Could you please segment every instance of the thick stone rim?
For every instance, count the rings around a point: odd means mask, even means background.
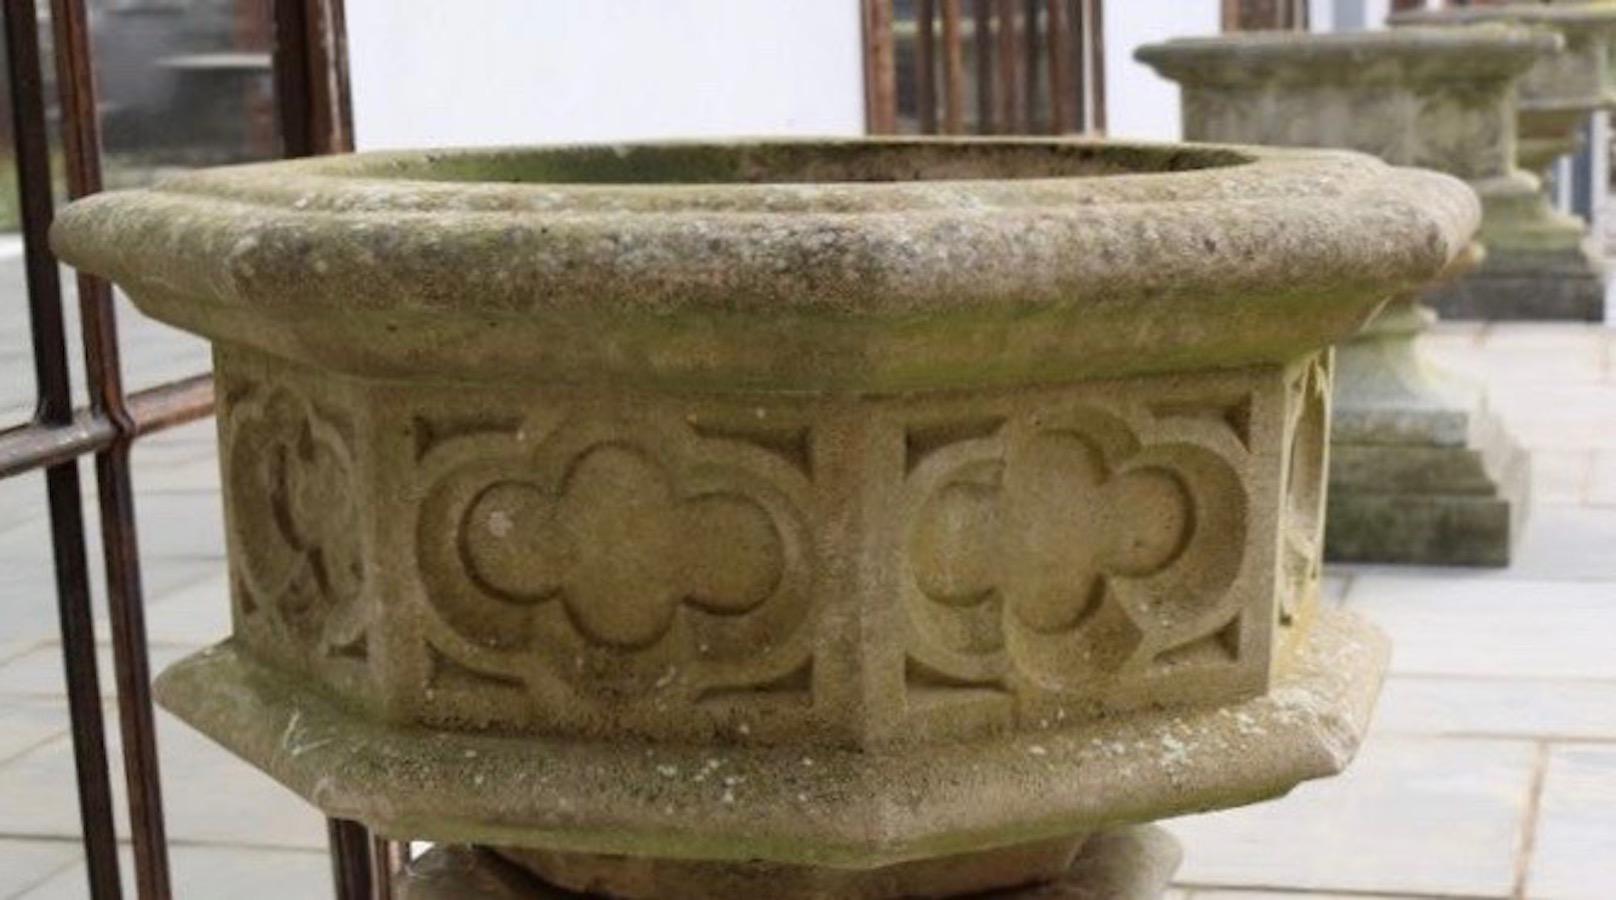
[[[1413,24],[1430,25],[1506,22],[1515,22],[1561,28],[1616,28],[1616,6],[1591,3],[1572,5],[1555,5],[1522,2],[1514,4],[1407,10],[1389,15],[1386,22],[1393,25]]]
[[[604,378],[710,387],[902,389],[1051,380],[1288,361],[1340,339],[1363,323],[1383,298],[1424,284],[1463,250],[1480,217],[1470,188],[1444,175],[1389,167],[1367,156],[1334,151],[1097,144],[1077,140],[955,140],[763,142],[707,146],[774,149],[883,148],[926,153],[1012,149],[1171,161],[1189,154],[1226,164],[1190,170],[1078,177],[950,180],[898,183],[577,185],[445,183],[390,177],[388,171],[512,151],[370,154],[219,169],[180,176],[151,189],[98,195],[66,208],[53,229],[53,244],[64,261],[118,282],[147,313],[191,331],[328,368],[376,376]],[[767,360],[747,356],[760,341],[773,346]]]
[[[1519,3],[1499,6],[1460,7],[1406,11],[1389,16],[1387,22],[1398,31],[1417,29],[1424,31],[1456,26],[1465,26],[1459,30],[1517,25],[1530,26],[1544,33],[1554,33],[1570,44],[1593,37],[1616,37],[1616,5],[1587,5],[1562,6]],[[1587,111],[1616,108],[1616,86],[1604,85],[1594,92],[1577,96],[1539,95],[1528,87],[1522,89],[1518,104],[1524,112]]]
[[[1378,77],[1374,66],[1394,62],[1406,72],[1431,81],[1462,81],[1485,76],[1507,77],[1525,72],[1539,59],[1564,49],[1564,40],[1558,33],[1500,22],[1471,28],[1407,27],[1389,31],[1300,34],[1281,32],[1251,32],[1209,37],[1181,38],[1137,48],[1135,58],[1170,76],[1195,70],[1203,82],[1207,73],[1217,73],[1227,83],[1264,82],[1275,78],[1274,66],[1293,65],[1282,73],[1287,80],[1303,83],[1328,82],[1344,76],[1360,81]]]

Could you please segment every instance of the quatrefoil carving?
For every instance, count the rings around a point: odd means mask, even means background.
[[[755,502],[737,494],[715,493],[680,499],[663,468],[642,453],[623,444],[601,444],[578,456],[554,488],[526,481],[502,480],[487,486],[467,508],[458,533],[465,568],[484,591],[509,603],[560,602],[578,631],[600,645],[625,649],[647,647],[666,635],[682,602],[717,615],[738,615],[755,609],[774,593],[782,577],[785,560],[781,539],[767,512]]]
[[[1018,680],[1058,692],[1082,691],[1096,678],[1139,666],[1228,625],[1239,609],[1229,592],[1245,550],[1246,496],[1240,477],[1219,452],[1180,436],[1146,442],[1123,418],[1088,408],[1062,416],[1012,418],[994,434],[949,444],[920,463],[910,477],[911,510],[906,552],[913,586],[909,606],[911,659],[931,678],[954,684],[1002,684]]]
[[[423,496],[415,526],[421,582],[435,619],[429,641],[445,658],[468,669],[527,684],[539,695],[564,688],[620,698],[626,694],[698,696],[770,685],[806,669],[811,651],[808,628],[810,572],[801,510],[807,484],[801,473],[765,449],[741,441],[704,437],[682,421],[633,421],[545,413],[521,421],[514,428],[465,433],[435,442],[421,459]]]
[[[274,388],[233,400],[227,411],[228,465],[233,494],[232,515],[239,569],[249,611],[267,605],[279,622],[301,640],[334,652],[345,652],[362,641],[367,624],[360,601],[364,580],[358,509],[354,494],[354,466],[348,446],[338,427],[315,411],[308,402],[284,389]]]
[[[995,592],[1022,626],[1043,634],[1068,632],[1080,626],[1099,609],[1106,579],[1117,575],[1144,576],[1160,570],[1179,557],[1193,528],[1194,511],[1190,497],[1177,474],[1156,467],[1113,473],[1096,447],[1078,433],[1057,432],[1038,435],[1019,450],[1013,464],[990,463],[941,488],[924,507],[914,530],[912,549],[920,589],[937,602],[968,606]]]

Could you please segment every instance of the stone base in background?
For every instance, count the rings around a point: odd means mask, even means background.
[[[1479,410],[1471,414],[1470,435],[1463,443],[1447,445],[1332,443],[1331,478],[1327,515],[1325,556],[1332,561],[1478,566],[1507,566],[1528,506],[1530,464],[1528,454],[1512,440],[1495,416]]]
[[[1530,460],[1487,407],[1484,390],[1426,365],[1416,338],[1432,323],[1432,314],[1409,298],[1398,298],[1364,332],[1338,349],[1324,554],[1331,561],[1486,566],[1507,566],[1527,505]]]
[[[1060,878],[1042,884],[967,896],[997,900],[1154,900],[1164,895],[1182,854],[1176,840],[1156,826],[1139,826],[1104,832],[1089,839]],[[439,845],[413,861],[396,886],[400,900],[573,900],[588,897],[549,885],[490,850],[475,847]],[[762,898],[776,896],[755,887],[743,893],[709,892],[701,896],[717,900]],[[847,893],[832,889],[814,896],[844,900],[871,895]],[[670,893],[669,898],[691,895]]]
[[[1519,255],[1490,246],[1488,259],[1478,270],[1463,278],[1437,288],[1423,298],[1443,319],[1604,321],[1605,314],[1606,275],[1602,261],[1589,241],[1573,247],[1531,255]]]

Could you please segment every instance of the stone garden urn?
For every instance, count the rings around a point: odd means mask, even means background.
[[[560,889],[624,898],[942,897],[1000,888],[1015,896],[1155,897],[1176,862],[1169,840],[1132,824],[1265,799],[1345,767],[1366,727],[1387,651],[1371,626],[1317,602],[1333,343],[1447,268],[1466,248],[1480,213],[1461,181],[1340,152],[1036,140],[684,144],[368,154],[193,172],[147,190],[99,195],[65,209],[52,235],[62,259],[118,282],[145,312],[214,341],[234,624],[227,640],[168,669],[157,687],[164,706],[332,816],[360,821],[385,837],[437,842],[404,881],[406,898],[573,896]]]
[[[1616,3],[1521,3],[1419,10],[1394,14],[1388,21],[1399,26],[1518,24],[1561,35],[1565,42],[1563,52],[1543,57],[1526,73],[1519,86],[1518,157],[1522,168],[1541,176],[1555,160],[1578,149],[1583,125],[1594,112],[1616,108]],[[1573,319],[1604,321],[1606,270],[1601,251],[1582,218],[1553,210],[1546,202],[1498,206],[1485,228],[1489,259],[1481,275],[1454,282],[1438,293],[1434,302],[1443,317],[1501,319]]]
[[[1139,48],[1138,58],[1181,85],[1185,137],[1192,140],[1348,148],[1371,152],[1390,163],[1443,170],[1472,184],[1484,202],[1483,238],[1502,211],[1543,203],[1535,178],[1515,168],[1513,89],[1516,79],[1560,44],[1554,36],[1516,27],[1491,26],[1466,29],[1425,29],[1327,34],[1260,32],[1180,40]],[[1488,411],[1482,389],[1429,367],[1418,351],[1417,339],[1433,318],[1413,293],[1396,298],[1366,331],[1345,343],[1337,355],[1326,556],[1345,561],[1505,566],[1527,509],[1528,458]]]

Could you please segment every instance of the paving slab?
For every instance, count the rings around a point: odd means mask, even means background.
[[[43,476],[38,474],[29,474],[0,480],[0,533],[22,524],[45,516],[48,508],[46,486]],[[0,428],[10,422],[0,414]],[[5,376],[0,370],[0,379]]]
[[[1396,674],[1575,680],[1589,679],[1616,680],[1616,652],[1612,652],[1611,635],[1616,634],[1616,591],[1610,583],[1591,581],[1542,581],[1491,577],[1407,577],[1384,575],[1359,575],[1352,583],[1347,606],[1368,615],[1393,638],[1392,672]]]
[[[69,725],[65,703],[55,698],[36,700],[8,698],[0,699],[0,764],[53,738],[68,733]]]
[[[1609,900],[1616,895],[1616,746],[1556,746],[1551,749],[1540,803],[1535,846],[1526,881],[1526,896],[1534,900]]]
[[[185,646],[201,646],[217,642],[228,636],[231,630],[230,590],[228,573],[225,561],[219,560],[208,576],[193,583],[153,597],[148,601],[146,620],[148,637],[151,642]]]
[[[214,421],[210,418],[167,432],[161,432],[142,439],[135,444],[131,455],[132,477],[142,494],[174,492],[220,492],[221,481]]]
[[[1601,580],[1606,583],[1609,597],[1616,595],[1616,506],[1572,506],[1543,504],[1533,509],[1517,546],[1511,567],[1505,574],[1511,577],[1534,579],[1570,579]]]
[[[1178,883],[1196,888],[1225,887],[1477,897],[1508,897],[1516,879],[1516,862],[1537,753],[1532,742],[1419,738],[1382,735],[1364,746],[1357,761],[1340,777],[1303,785],[1284,800],[1163,823],[1184,843],[1185,857]]]
[[[9,703],[17,700],[63,698],[66,691],[63,659],[59,643],[50,641],[0,664],[0,702]],[[149,648],[148,658],[153,672],[160,672],[164,667],[197,650],[201,646],[180,646],[152,643]],[[113,698],[116,692],[112,653],[109,645],[103,641],[97,645],[97,672],[102,697]]]
[[[1587,499],[1588,504],[1603,506],[1616,506],[1616,451],[1603,450],[1595,453],[1591,466]]]
[[[224,546],[221,498],[215,490],[138,493],[135,502],[137,531],[143,559],[210,559],[224,557]],[[49,554],[48,521],[43,514],[0,531],[0,563],[35,560]],[[91,558],[99,559],[99,511],[94,502],[94,484],[86,481],[85,527]]]
[[[1616,417],[1607,412],[1616,408],[1616,383],[1574,384],[1562,383],[1534,384],[1515,381],[1494,381],[1489,388],[1489,402],[1502,416],[1513,435],[1529,449],[1616,449]]]
[[[37,841],[0,839],[0,898],[13,898],[51,879],[55,875],[73,866],[75,861],[81,858],[79,844],[71,841]],[[79,894],[71,896],[83,897],[87,890],[81,886]]]
[[[158,714],[158,746],[164,781],[168,831],[170,840],[314,850],[326,848],[324,818],[288,791],[160,710]],[[80,834],[70,739],[64,734],[0,765],[0,833],[16,837],[48,838],[74,837]],[[120,834],[128,835],[119,737],[113,727],[108,736],[115,810]],[[108,723],[116,722],[116,711],[109,704],[106,713]]]
[[[330,863],[325,853],[238,847],[171,846],[170,861],[175,897],[181,900],[196,898],[219,900],[305,900],[328,897],[333,893]],[[87,891],[87,874],[82,859],[61,870],[32,889],[18,895],[16,900],[83,900]],[[126,848],[121,855],[125,884],[132,883],[133,855]]]
[[[1392,734],[1461,737],[1496,737],[1616,742],[1616,681],[1576,681],[1529,679],[1393,676],[1388,678],[1375,713],[1372,734]]]
[[[1531,452],[1531,502],[1535,504],[1581,504],[1588,499],[1596,451],[1583,449],[1573,450],[1539,450]]]
[[[1303,892],[1296,890],[1191,890],[1185,900],[1430,900],[1410,894],[1321,894],[1315,890],[1307,890]]]
[[[1604,381],[1606,344],[1603,334],[1580,323],[1513,323],[1507,327],[1493,327],[1484,333],[1475,349],[1476,358],[1486,361],[1479,371],[1490,383],[1532,384],[1555,386],[1579,383],[1592,384]]]

